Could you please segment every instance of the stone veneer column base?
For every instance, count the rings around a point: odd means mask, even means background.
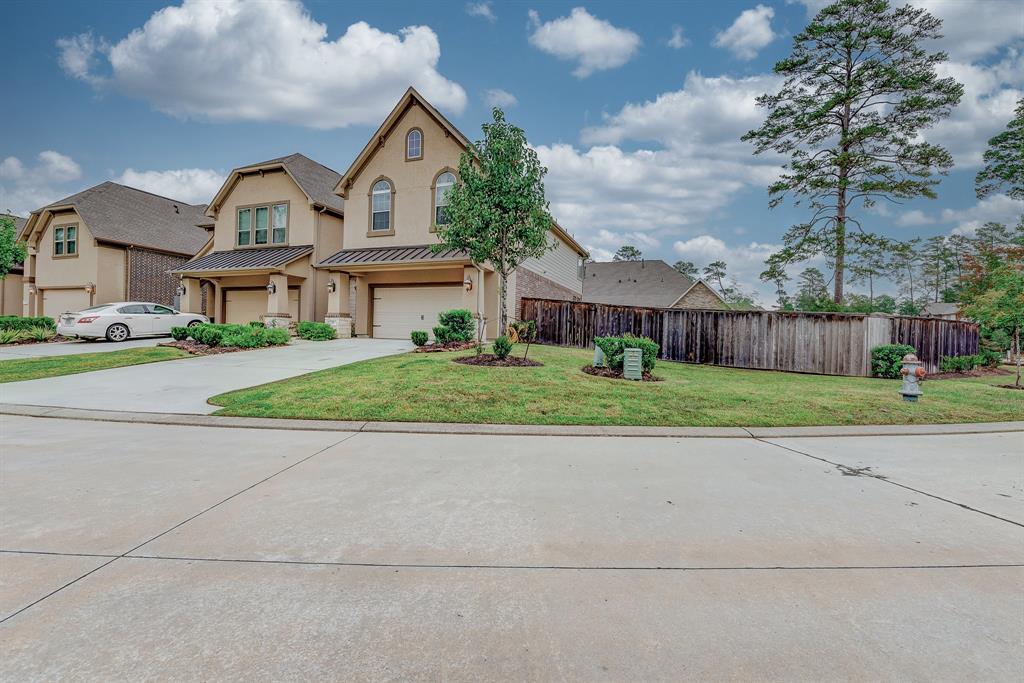
[[[353,320],[350,316],[344,315],[337,315],[328,313],[325,317],[325,323],[329,325],[336,330],[338,338],[351,338],[353,335]]]
[[[278,328],[289,329],[291,325],[292,321],[290,314],[286,313],[267,313],[260,316],[266,327],[271,328]]]

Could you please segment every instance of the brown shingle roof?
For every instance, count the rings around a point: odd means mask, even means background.
[[[670,307],[694,284],[693,280],[683,275],[661,260],[593,263],[586,264],[583,286],[583,302],[658,308]]]
[[[169,273],[205,272],[223,270],[252,270],[284,266],[313,252],[313,244],[282,247],[265,247],[249,249],[242,249],[211,252],[184,264]]]
[[[195,225],[203,219],[205,205],[193,205],[108,181],[43,207],[39,212],[65,206],[73,206],[85,223],[93,237],[99,240],[189,255],[197,253],[209,239],[207,231]]]
[[[344,200],[333,191],[341,177],[339,173],[299,153],[294,153],[289,155],[245,166],[234,170],[241,171],[247,169],[281,164],[295,180],[303,192],[315,203],[322,205],[339,212],[343,212],[344,206]]]
[[[457,250],[444,250],[434,254],[430,245],[417,245],[398,247],[380,247],[342,250],[326,258],[316,265],[369,265],[381,263],[398,263],[444,261],[464,261],[468,259],[468,255],[464,252]]]

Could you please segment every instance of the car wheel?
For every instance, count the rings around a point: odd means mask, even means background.
[[[106,332],[106,340],[113,342],[121,342],[126,340],[130,335],[129,328],[125,325],[120,323],[116,323],[109,326]]]
[[[192,320],[194,321],[190,321],[187,325],[188,328],[194,327],[197,325],[202,324],[202,322],[198,320]]]

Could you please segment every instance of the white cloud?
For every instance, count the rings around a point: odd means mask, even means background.
[[[145,24],[105,50],[89,33],[58,41],[61,64],[69,74],[104,90],[111,89],[146,101],[160,111],[183,118],[195,117],[219,121],[279,121],[321,129],[379,122],[410,84],[439,107],[460,114],[467,102],[462,86],[444,77],[437,69],[441,51],[437,35],[428,26],[409,26],[395,34],[381,31],[363,22],[353,23],[336,41],[327,40],[327,25],[315,21],[298,0],[264,3],[224,0],[214,3],[201,0],[184,0],[183,5],[163,8],[152,15]],[[110,74],[102,74],[93,66],[101,52]]]
[[[119,183],[167,197],[180,200],[192,204],[204,204],[209,202],[219,189],[224,179],[224,174],[210,169],[191,168],[156,171],[137,171],[129,167],[114,181]]]
[[[82,174],[81,168],[71,157],[52,150],[48,150],[38,153],[35,164],[26,164],[16,157],[10,156],[0,162],[0,177],[3,181],[0,185],[0,211],[23,216],[79,189],[71,190],[60,187],[79,179]]]
[[[538,13],[534,10],[528,11],[533,32],[528,40],[537,48],[560,59],[578,61],[577,68],[571,73],[578,78],[584,78],[596,71],[620,67],[631,59],[641,44],[641,38],[631,30],[616,27],[607,21],[596,18],[581,7],[575,7],[569,15],[542,24]]]
[[[1024,214],[1024,201],[1011,199],[1005,195],[993,195],[977,202],[972,206],[965,209],[942,209],[940,221],[944,223],[952,224],[951,233],[972,236],[977,229],[987,222],[996,222],[1009,225],[1016,225]]]
[[[485,19],[492,23],[496,22],[497,18],[492,9],[491,2],[471,2],[466,4],[465,9],[466,13],[473,16]]]
[[[667,42],[667,46],[674,49],[680,49],[688,45],[690,41],[685,38],[683,29],[681,26],[675,25],[672,29],[672,34]]]
[[[518,103],[518,99],[513,94],[501,89],[496,88],[486,90],[484,94],[484,101],[490,107],[495,107],[506,108],[514,106]]]
[[[765,268],[765,261],[771,254],[780,249],[782,245],[755,242],[730,246],[717,237],[705,233],[686,240],[676,241],[673,245],[673,252],[681,259],[691,261],[701,268],[713,261],[722,260],[726,262],[728,278],[737,280],[744,291],[752,291],[762,306],[771,304],[775,299],[774,285],[759,282],[759,275]]]
[[[895,220],[895,224],[902,227],[910,227],[927,225],[935,222],[933,218],[926,215],[923,211],[915,209],[902,214]]]
[[[754,8],[743,11],[728,29],[717,34],[714,42],[714,46],[727,49],[740,59],[750,60],[757,56],[758,51],[773,41],[778,35],[771,29],[771,20],[774,16],[774,9],[763,5],[758,5]]]

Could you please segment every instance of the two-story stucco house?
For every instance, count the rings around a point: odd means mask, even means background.
[[[178,283],[167,271],[190,260],[208,240],[206,231],[197,225],[203,218],[203,208],[112,182],[105,182],[32,212],[19,235],[28,248],[23,277],[22,314],[26,316],[57,316],[66,311],[79,311],[92,305],[127,300],[140,300],[173,305]]]
[[[433,252],[430,247],[438,242],[435,226],[443,222],[447,189],[457,181],[458,160],[470,141],[411,87],[344,173],[339,174],[298,154],[234,170],[206,211],[214,238],[197,258],[173,271],[183,277],[186,310],[199,312],[201,286],[214,287],[212,316],[218,321],[239,322],[260,319],[277,325],[302,320],[325,320],[345,334],[386,338],[407,338],[413,329],[431,330],[439,312],[462,307],[487,318],[486,335],[497,334],[498,276],[488,264],[473,263],[463,252]],[[509,279],[508,312],[515,319],[520,297],[533,296],[579,300],[582,296],[582,264],[588,252],[556,224],[549,233],[553,248],[542,257],[524,262]]]

